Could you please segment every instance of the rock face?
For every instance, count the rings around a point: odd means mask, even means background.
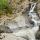
[[[40,0],[38,0],[37,9],[39,16],[40,19]],[[39,25],[39,30],[36,35],[36,38],[40,40],[40,27]]]
[[[29,1],[27,0],[23,1],[25,0],[9,0],[10,2],[10,4],[13,9],[13,13],[17,13],[22,12],[27,6],[28,8]]]
[[[37,10],[40,18],[40,3],[38,3],[38,10]]]
[[[9,29],[10,28],[4,25],[0,25],[0,33],[11,33],[13,32]]]

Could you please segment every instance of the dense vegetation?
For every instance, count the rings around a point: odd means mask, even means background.
[[[9,8],[9,4],[8,0],[0,0],[0,17],[3,13],[4,15],[3,11],[7,14],[12,12],[11,7],[11,5]]]
[[[8,0],[0,0],[0,8],[1,10],[5,9],[8,5]]]

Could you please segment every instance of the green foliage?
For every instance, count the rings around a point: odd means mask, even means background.
[[[2,10],[6,7],[8,6],[8,0],[0,0],[0,10]]]
[[[0,0],[0,15],[3,15],[4,14],[3,11],[6,13],[6,16],[9,12],[11,14],[12,13],[12,9],[10,5],[9,7],[9,3],[8,0]]]

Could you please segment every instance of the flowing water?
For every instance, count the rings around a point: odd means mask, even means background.
[[[34,26],[31,28],[22,29],[19,31],[15,33],[12,33],[15,35],[19,37],[22,37],[27,38],[28,35],[29,40],[35,40],[35,35],[39,29],[40,21],[40,20],[37,15],[38,14],[34,12],[34,11],[36,4],[37,3],[33,3],[31,6],[29,13],[29,17],[31,17],[31,21],[35,22],[34,23]],[[30,35],[31,35],[31,36],[30,37]]]
[[[37,32],[39,30],[40,20],[37,14],[37,13],[34,12],[35,7],[37,3],[33,3],[31,6],[29,13],[29,17],[30,15],[32,19],[30,20],[34,22],[34,27],[31,29],[35,32]]]
[[[27,17],[27,16],[20,15],[13,20],[7,21],[5,22],[5,26],[9,27],[10,29],[13,33],[15,35],[19,37],[27,38],[27,36],[29,40],[35,40],[35,35],[38,30],[39,30],[40,20],[38,16],[37,17],[37,13],[34,12],[35,6],[36,8],[36,3],[32,3],[34,4],[31,4],[31,6],[30,10],[28,14],[30,16]],[[30,24],[29,20],[31,20],[31,23],[32,21],[34,25],[31,27],[32,24]],[[30,17],[32,18],[30,19],[27,18]],[[25,17],[26,17],[26,18],[25,19]],[[28,24],[28,22],[29,22],[29,23]],[[30,37],[30,35],[31,35],[31,36]]]

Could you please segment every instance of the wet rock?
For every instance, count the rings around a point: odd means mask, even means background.
[[[0,33],[12,33],[12,32],[7,26],[1,25],[0,26]]]
[[[36,39],[40,40],[40,31],[38,31],[36,35]]]
[[[1,34],[5,36],[6,37],[1,40],[26,40],[26,39],[19,37],[17,37],[11,33],[3,33]]]

